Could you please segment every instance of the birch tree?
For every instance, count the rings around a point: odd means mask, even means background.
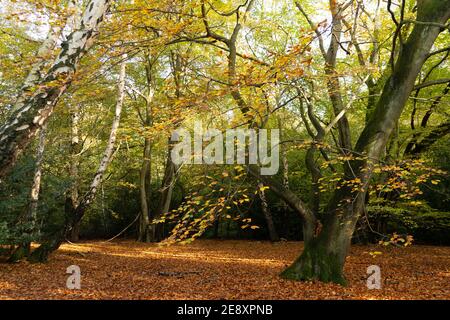
[[[48,119],[52,113],[56,104],[61,96],[67,89],[71,83],[79,62],[93,44],[98,33],[98,29],[106,14],[110,5],[110,0],[93,0],[88,3],[86,8],[82,15],[80,27],[73,31],[61,45],[61,51],[56,59],[53,63],[43,79],[38,82],[38,89],[31,95],[24,99],[20,98],[16,109],[5,123],[0,128],[0,177],[4,176],[9,168],[16,162],[17,158]],[[32,73],[31,78],[34,82],[37,75]]]
[[[25,222],[29,224],[29,228],[27,231],[28,238],[32,238],[36,237],[40,230],[37,227],[37,213],[40,191],[41,187],[42,169],[46,140],[47,124],[44,124],[39,133],[39,140],[36,155],[35,169],[33,179],[30,195],[30,202],[25,217]],[[9,262],[15,262],[30,254],[30,248],[31,242],[28,240],[18,246],[9,259]]]
[[[31,254],[30,261],[46,261],[49,254],[58,248],[65,238],[69,236],[73,228],[80,223],[86,211],[94,200],[103,177],[113,156],[121,115],[124,100],[125,88],[126,62],[126,57],[121,64],[118,85],[118,94],[115,108],[115,112],[109,137],[107,144],[97,170],[88,189],[81,198],[77,206],[74,208],[70,196],[66,201],[66,219],[65,224],[49,241],[44,243]]]

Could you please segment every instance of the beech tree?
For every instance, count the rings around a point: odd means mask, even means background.
[[[402,17],[397,23],[396,35],[401,34],[404,24],[413,24],[412,29],[406,40],[401,40],[399,53],[394,63],[390,75],[382,85],[382,91],[372,114],[360,135],[354,147],[348,151],[357,155],[364,154],[364,160],[354,160],[350,162],[351,174],[348,170],[345,174],[345,179],[352,180],[359,178],[361,187],[356,190],[349,188],[342,188],[336,191],[325,210],[320,223],[313,211],[302,207],[302,214],[305,218],[305,249],[299,258],[288,268],[281,275],[291,279],[315,279],[340,283],[345,283],[343,268],[357,220],[363,213],[365,208],[367,191],[373,171],[373,166],[380,158],[385,150],[388,140],[404,108],[408,98],[414,87],[416,79],[438,35],[447,28],[446,24],[450,16],[450,1],[425,0],[417,2],[417,20],[407,21]],[[340,5],[334,1],[330,1],[330,6],[334,16],[334,22],[342,16],[345,6]],[[343,130],[339,130],[339,136],[341,140],[349,140],[351,136]],[[345,124],[346,130],[350,128]],[[327,51],[332,52],[337,48]]]
[[[311,206],[270,177],[260,176],[258,167],[248,167],[249,173],[265,183],[294,210],[302,216],[304,222],[303,229],[305,248],[300,257],[280,275],[286,278],[300,280],[316,279],[327,282],[345,283],[343,269],[357,221],[366,208],[366,194],[371,180],[374,164],[380,160],[384,152],[388,141],[414,87],[416,79],[431,50],[434,43],[439,34],[447,29],[450,10],[448,1],[438,1],[429,0],[417,2],[416,20],[405,20],[404,15],[404,3],[401,11],[401,16],[398,22],[391,10],[391,2],[387,4],[396,25],[390,68],[386,77],[382,77],[378,83],[373,83],[373,78],[367,77],[363,81],[373,93],[375,86],[382,88],[378,100],[369,99],[367,122],[354,145],[346,114],[352,103],[352,99],[345,105],[341,94],[340,77],[336,70],[337,53],[341,47],[345,10],[350,6],[351,2],[343,4],[337,1],[329,1],[332,18],[330,45],[326,50],[324,46],[324,41],[317,27],[306,13],[298,1],[296,5],[316,33],[319,41],[319,47],[324,59],[324,70],[327,77],[327,85],[329,97],[335,117],[325,129],[320,124],[309,105],[309,118],[317,132],[313,137],[313,144],[307,153],[306,164],[312,175],[315,200]],[[317,184],[320,178],[313,163],[313,155],[335,124],[338,128],[338,147],[342,155],[353,159],[344,163],[344,186],[336,190],[324,210],[320,213]],[[244,116],[256,125],[251,114],[249,104],[239,89],[236,70],[238,54],[237,47],[237,40],[253,2],[249,1],[229,13],[221,13],[214,9],[215,14],[226,16],[235,16],[236,20],[229,37],[222,35],[213,29],[208,19],[207,4],[202,4],[202,16],[206,33],[205,38],[224,43],[222,49],[227,52],[229,85],[230,93]],[[307,98],[297,86],[298,94],[307,103]],[[413,28],[405,39],[405,26]],[[396,45],[400,47],[396,56]],[[192,37],[189,41],[199,41]]]

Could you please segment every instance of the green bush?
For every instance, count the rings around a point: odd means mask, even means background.
[[[413,206],[406,203],[388,204],[390,203],[376,203],[378,204],[368,206],[368,215],[371,227],[376,233],[385,234],[390,234],[394,232],[402,234],[409,234],[413,235],[416,243],[446,245],[450,245],[450,212],[444,212],[433,209],[424,203],[419,206]]]

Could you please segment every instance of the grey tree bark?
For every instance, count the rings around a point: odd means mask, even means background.
[[[160,197],[158,207],[155,213],[155,219],[157,219],[169,211],[172,200],[172,196],[177,174],[178,166],[172,161],[171,154],[174,143],[170,138],[168,138],[167,147],[167,154],[164,172],[160,190]],[[183,68],[183,63],[180,54],[175,51],[171,51],[171,64],[172,74],[175,85],[175,94],[176,98],[180,98],[182,96],[183,82],[183,78],[182,74]],[[165,236],[164,232],[165,224],[163,223],[159,223],[154,226],[153,241],[161,241]]]
[[[152,213],[150,209],[151,185],[151,181],[152,177],[151,170],[152,161],[151,157],[152,145],[152,139],[148,136],[144,136],[144,144],[143,157],[140,174],[140,198],[141,212],[138,236],[138,241],[145,242],[149,242],[153,241],[154,230],[155,226],[151,224],[154,215]],[[151,127],[153,123],[153,112],[152,108],[154,93],[152,70],[154,61],[152,61],[150,55],[146,52],[146,62],[145,66],[146,70],[147,90],[147,94],[145,95],[141,93],[139,94],[145,99],[145,116],[141,120],[145,130]]]
[[[258,183],[258,192],[261,203],[262,210],[266,221],[270,239],[272,242],[276,242],[280,240],[273,221],[272,215],[268,206],[267,200],[265,196],[264,187],[263,183]]]
[[[81,150],[79,132],[80,106],[76,104],[77,105],[71,106],[71,138],[70,155],[69,172],[72,182],[69,190],[67,195],[68,199],[66,200],[71,202],[70,208],[77,208],[79,204],[79,195],[80,191],[79,176],[80,154]],[[80,223],[78,222],[73,226],[70,237],[70,241],[75,242],[79,241]]]
[[[167,157],[165,167],[165,169],[160,191],[160,199],[157,210],[155,216],[156,219],[165,213],[169,212],[172,199],[173,189],[175,184],[177,171],[177,166],[172,160],[171,155],[171,151],[173,147],[173,143],[169,139],[168,143],[167,152]],[[164,224],[160,223],[155,225],[153,237],[154,241],[161,241],[164,237]]]
[[[144,141],[143,159],[140,174],[140,197],[141,213],[139,229],[138,241],[145,242],[150,242],[151,240],[150,220],[149,215],[150,215],[149,202],[150,197],[151,165],[151,140],[147,136]]]

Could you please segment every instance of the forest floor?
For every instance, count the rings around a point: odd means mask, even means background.
[[[12,264],[0,263],[0,299],[450,299],[450,247],[421,246],[417,245],[405,248],[354,245],[347,260],[345,273],[349,283],[347,287],[331,284],[289,281],[278,278],[279,272],[296,258],[304,245],[300,242],[282,242],[273,244],[268,242],[244,241],[199,240],[189,245],[162,246],[125,241],[107,243],[98,241],[75,244],[65,244],[53,255],[47,264],[31,264],[27,262]],[[66,289],[66,267],[77,264],[81,269],[81,290]],[[371,265],[377,265],[381,267],[382,288],[369,290],[366,285],[367,269]],[[375,251],[383,252],[374,256],[369,253]]]

